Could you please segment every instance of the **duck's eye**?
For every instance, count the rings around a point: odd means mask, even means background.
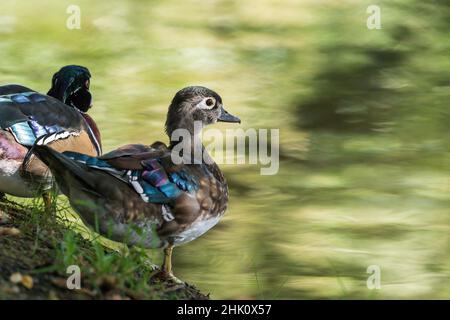
[[[90,87],[90,81],[88,80],[86,80],[85,85],[88,90]]]
[[[213,99],[212,98],[208,98],[206,101],[206,105],[209,107],[210,107],[214,106],[214,102],[215,103]]]
[[[216,104],[216,100],[212,97],[206,97],[208,98],[204,98],[201,102],[197,104],[197,108],[202,109],[209,110],[213,109]]]

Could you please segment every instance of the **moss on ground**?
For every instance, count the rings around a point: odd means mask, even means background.
[[[145,251],[135,248],[123,253],[112,250],[101,245],[98,240],[88,241],[72,228],[63,215],[47,214],[39,202],[29,205],[23,205],[9,201],[2,201],[0,205],[0,299],[208,299],[209,297],[199,292],[194,286],[178,284],[168,281],[152,280],[152,276],[155,272]],[[70,265],[79,265],[81,273],[81,289],[68,290],[67,279],[71,274],[66,272]]]

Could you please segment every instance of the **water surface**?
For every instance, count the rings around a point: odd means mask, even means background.
[[[69,1],[4,1],[0,5],[0,83],[21,83],[46,93],[53,72],[63,65],[76,63],[89,67],[93,75],[92,84],[95,105],[91,113],[101,128],[105,152],[127,143],[151,143],[156,140],[167,141],[163,129],[167,107],[175,91],[187,85],[200,84],[219,91],[229,111],[242,118],[242,128],[280,128],[280,172],[273,176],[260,176],[258,166],[222,165],[230,186],[230,205],[226,216],[218,226],[201,238],[175,250],[174,265],[177,276],[197,285],[214,298],[448,298],[450,293],[450,158],[448,133],[450,78],[449,8],[443,0],[427,4],[415,0],[379,1],[382,11],[382,30],[367,30],[366,23],[368,1],[322,1],[278,0],[244,1],[221,0],[211,1],[78,1],[82,11],[81,30],[68,30],[65,26]],[[369,290],[366,284],[370,264],[381,267],[381,290]],[[216,127],[224,130],[233,126],[221,124]]]

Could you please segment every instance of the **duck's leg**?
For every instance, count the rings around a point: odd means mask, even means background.
[[[45,191],[42,195],[46,212],[48,213],[52,213],[54,210],[53,201],[51,193],[49,191]]]
[[[173,245],[169,244],[164,250],[164,258],[163,263],[161,269],[162,272],[167,274],[168,275],[173,277],[172,266],[172,259]]]
[[[173,275],[172,266],[172,258],[173,246],[174,245],[170,244],[164,249],[164,256],[163,263],[159,272],[155,275],[154,274],[154,278],[163,280],[170,281],[180,284],[184,284],[184,282],[177,278]]]

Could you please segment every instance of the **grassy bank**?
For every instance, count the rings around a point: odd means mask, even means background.
[[[205,299],[209,297],[199,292],[194,286],[152,280],[152,275],[156,272],[153,265],[149,260],[147,252],[136,248],[128,250],[114,251],[102,245],[98,239],[86,240],[76,231],[77,225],[65,214],[66,208],[58,208],[57,214],[47,214],[39,200],[29,205],[24,205],[8,201],[0,202],[0,299]],[[67,273],[68,267],[74,265],[79,266],[81,273],[81,288],[70,290],[67,286],[67,279],[73,272]]]

